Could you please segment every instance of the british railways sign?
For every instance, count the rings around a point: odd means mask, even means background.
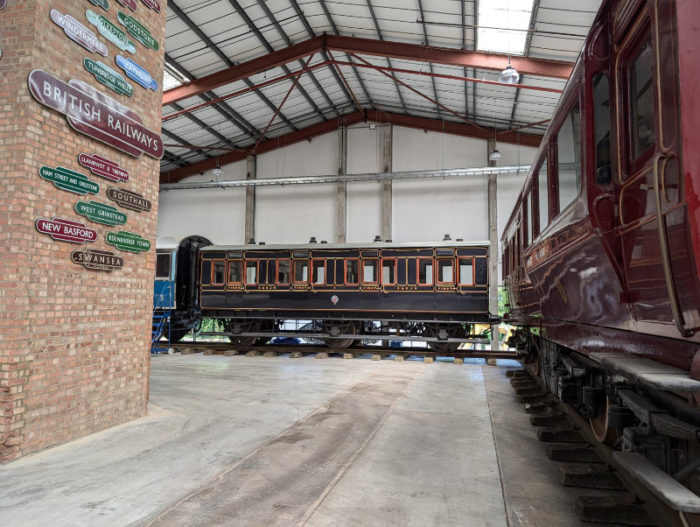
[[[28,79],[30,92],[37,101],[65,115],[73,128],[77,131],[109,145],[135,157],[139,157],[143,153],[156,159],[161,159],[164,151],[163,143],[159,135],[143,126],[140,117],[129,109],[81,81],[73,79],[67,83],[39,69],[30,72]]]

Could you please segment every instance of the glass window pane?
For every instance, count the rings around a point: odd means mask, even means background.
[[[529,246],[533,238],[532,234],[533,232],[533,223],[532,204],[531,195],[529,192],[525,195],[523,206],[526,211],[526,222],[527,222],[525,234],[525,247]]]
[[[363,260],[363,283],[377,283],[377,260]]]
[[[246,284],[256,284],[257,278],[257,261],[246,261]]]
[[[325,284],[325,261],[313,260],[313,277],[312,279],[314,284]]]
[[[453,261],[446,259],[439,259],[437,263],[438,263],[438,283],[453,283],[454,280],[453,275]]]
[[[171,253],[160,253],[156,255],[156,279],[163,280],[170,280],[171,257]]]
[[[383,260],[382,265],[382,283],[392,285],[396,283],[396,278],[395,274],[396,266],[396,260]]]
[[[213,271],[213,284],[223,284],[225,279],[225,261],[215,261]]]
[[[242,261],[239,260],[229,261],[229,283],[240,283],[242,280]]]
[[[546,159],[538,171],[538,187],[539,209],[539,232],[541,232],[545,229],[549,222],[549,211],[548,192],[549,188],[548,181],[548,170]]]
[[[460,285],[474,285],[473,274],[473,264],[471,259],[459,259],[459,281]]]
[[[277,284],[289,284],[290,274],[290,260],[278,260],[277,275]]]
[[[654,103],[653,72],[652,68],[653,60],[651,40],[647,39],[630,67],[629,73],[631,113],[632,118],[631,125],[632,159],[636,159],[655,143],[654,110]]]
[[[359,263],[357,259],[347,259],[346,262],[346,284],[358,284],[358,278],[359,274],[358,271],[358,267]]]
[[[308,260],[298,260],[294,262],[294,282],[308,282]]]
[[[433,264],[432,259],[419,259],[419,272],[418,283],[421,285],[433,285]]]
[[[559,196],[559,212],[563,211],[578,195],[581,188],[580,132],[580,111],[577,103],[568,114],[559,131],[557,139],[557,144]]]
[[[608,185],[611,181],[612,177],[611,168],[611,128],[610,97],[609,82],[608,75],[604,73],[597,73],[593,78],[594,126],[596,153],[595,151],[596,169],[596,183],[600,185]]]

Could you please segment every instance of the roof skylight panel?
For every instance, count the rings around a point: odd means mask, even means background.
[[[534,0],[490,0],[479,3],[478,17],[477,48],[480,51],[519,55],[524,55]]]

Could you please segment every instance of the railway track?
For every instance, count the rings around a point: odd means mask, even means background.
[[[700,526],[700,515],[685,514],[671,508],[659,493],[669,486],[673,491],[673,482],[662,482],[661,488],[650,488],[626,465],[615,456],[612,448],[595,440],[586,421],[572,408],[547,393],[537,379],[526,370],[512,370],[507,373],[518,398],[524,405],[524,411],[530,415],[531,424],[538,428],[537,433],[539,439],[547,444],[546,453],[551,460],[561,462],[558,477],[562,485],[582,489],[575,507],[580,520],[589,523],[638,527],[679,527]],[[604,491],[606,495],[591,495],[591,490]]]
[[[377,346],[353,346],[346,348],[334,348],[321,344],[280,345],[272,344],[244,347],[238,346],[225,342],[183,342],[170,345],[171,348],[184,354],[200,352],[210,355],[231,355],[244,354],[251,357],[258,356],[264,356],[269,357],[289,354],[290,358],[314,355],[318,358],[326,358],[332,355],[341,356],[346,359],[369,356],[376,361],[393,355],[395,360],[404,360],[410,357],[421,357],[429,362],[438,357],[449,357],[459,361],[468,358],[495,359],[510,359],[517,360],[516,352],[497,350],[458,350],[447,355],[425,348],[401,348]]]

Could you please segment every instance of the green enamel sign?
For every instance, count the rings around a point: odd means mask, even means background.
[[[97,194],[100,188],[98,184],[91,181],[84,175],[74,171],[61,167],[52,168],[47,166],[42,166],[39,170],[39,175],[44,179],[53,182],[57,188],[77,194],[81,195],[90,194]]]
[[[94,75],[99,82],[119,94],[130,96],[133,96],[133,87],[125,81],[125,79],[116,71],[101,62],[95,61],[86,57],[83,61],[83,65],[87,71]]]
[[[136,234],[124,231],[120,231],[115,233],[113,232],[107,233],[105,238],[107,243],[114,246],[118,249],[123,251],[138,252],[142,252],[150,250],[151,245],[149,241]]]
[[[109,9],[109,5],[108,0],[89,0],[92,4],[97,6],[100,7],[106,11],[110,10]]]
[[[118,12],[118,18],[119,22],[126,27],[127,30],[131,35],[145,46],[154,50],[159,50],[159,44],[146,28],[140,24],[137,20],[132,17],[121,12]]]
[[[77,213],[86,217],[90,220],[94,222],[110,226],[121,225],[125,224],[127,220],[127,215],[119,211],[114,207],[94,201],[86,202],[78,201],[75,205],[75,209]]]
[[[131,53],[135,53],[135,44],[129,40],[125,33],[104,16],[97,14],[91,10],[86,10],[86,18],[92,25],[96,27],[100,34],[120,49]]]

